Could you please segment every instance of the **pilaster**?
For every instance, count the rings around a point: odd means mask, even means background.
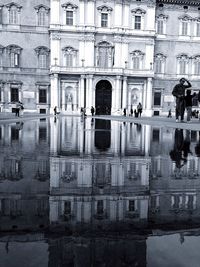
[[[60,24],[60,0],[53,0],[51,1],[51,5],[50,14],[51,20],[50,24]]]
[[[124,108],[122,109],[127,108],[128,105],[127,100],[127,92],[128,94],[127,87],[127,77],[124,77],[123,80],[123,100],[122,98],[123,102],[122,108]]]
[[[50,113],[53,113],[53,110],[56,105],[58,107],[59,106],[58,103],[58,74],[53,74],[51,77],[51,98],[50,109]]]

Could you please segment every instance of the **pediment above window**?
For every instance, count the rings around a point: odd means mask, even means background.
[[[185,54],[181,54],[177,56],[177,59],[180,60],[189,60],[189,56]]]
[[[17,8],[19,11],[22,7],[22,6],[14,2],[12,2],[10,3],[6,5],[5,5],[8,9],[8,10],[12,9],[10,8],[13,7],[13,6]]]
[[[36,48],[35,47],[35,52],[39,55],[49,55],[50,51],[50,49],[44,46],[40,46]]]
[[[161,53],[157,53],[155,56],[156,59],[164,59],[162,60],[166,59],[166,56]]]
[[[197,55],[193,57],[194,60],[199,62],[200,60],[200,55]]]
[[[188,15],[184,15],[177,18],[182,21],[190,21],[194,19],[190,16]]]
[[[78,6],[69,2],[66,3],[61,5],[65,10],[74,10],[78,8]]]
[[[100,47],[110,47],[114,46],[110,43],[106,41],[102,41],[98,43],[97,46]]]
[[[63,50],[65,54],[73,53],[77,52],[77,49],[74,48],[70,46],[69,46],[62,48],[62,52]]]
[[[141,14],[145,14],[146,12],[146,11],[140,8],[135,8],[137,9],[133,9],[132,8],[131,13],[141,15]]]
[[[50,8],[44,5],[41,4],[34,7],[34,9],[38,12],[43,9],[44,10],[48,12],[50,9]]]
[[[145,55],[142,51],[139,50],[135,50],[130,53],[132,56],[141,56],[141,57]]]
[[[0,53],[2,53],[4,49],[4,48],[1,44],[0,46]]]
[[[101,12],[111,12],[113,9],[112,8],[105,5],[101,5],[103,6],[100,6],[96,9],[99,10]]]
[[[200,17],[197,17],[192,20],[199,22],[200,22]]]
[[[16,45],[13,44],[6,47],[6,48],[9,53],[14,52],[18,54],[20,54],[22,49],[22,48]]]
[[[160,19],[167,20],[168,18],[168,16],[164,14],[160,14],[156,16],[156,19]]]

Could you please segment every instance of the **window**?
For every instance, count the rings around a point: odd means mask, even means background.
[[[66,11],[66,25],[72,26],[73,24],[73,11]]]
[[[200,22],[197,22],[196,25],[196,36],[199,37],[200,37]]]
[[[96,48],[96,65],[101,68],[108,68],[113,66],[114,64],[114,48],[109,42],[103,41],[99,43],[98,44]]]
[[[19,5],[15,3],[12,2],[6,5],[6,6],[8,10],[9,19],[9,23],[15,25],[20,23],[20,13],[22,6]]]
[[[41,68],[48,68],[48,62],[50,50],[46,47],[42,46],[38,47],[35,50],[36,53],[38,57],[38,67]]]
[[[39,103],[47,103],[47,99],[46,92],[47,94],[46,89],[39,89]]]
[[[157,34],[162,34],[160,35],[166,34],[166,27],[168,16],[164,15],[165,14],[161,14],[157,16],[156,17],[156,26]]]
[[[47,26],[48,24],[48,17],[50,8],[46,6],[42,5],[37,5],[39,6],[34,7],[37,13],[37,25],[40,26]]]
[[[2,7],[4,6],[0,6],[0,24],[4,23],[3,22],[3,11]]]
[[[68,2],[68,3],[62,5],[62,8],[64,8],[64,19],[63,23],[69,26],[71,26],[75,25],[76,21],[76,11],[78,7],[79,6],[77,6],[73,4]]]
[[[141,16],[135,16],[134,30],[135,29],[141,29]]]
[[[188,22],[184,21],[182,23],[182,35],[187,35],[188,33]]]
[[[76,65],[77,54],[77,50],[72,47],[66,47],[62,49],[64,54],[64,66],[68,67],[72,67]]]
[[[182,60],[183,61],[180,61],[179,65],[180,63],[180,74],[186,74],[186,61]]]
[[[136,210],[135,205],[135,200],[129,200],[129,212],[134,212]]]
[[[3,65],[3,55],[4,47],[0,45],[0,67],[4,66]]]
[[[10,67],[19,67],[20,65],[20,59],[19,61],[21,52],[22,49],[19,47],[15,45],[11,45],[7,47],[7,49],[10,59]]]
[[[143,61],[144,53],[140,52],[142,51],[136,50],[131,53],[132,65],[132,69],[137,70],[142,69],[143,65]]]
[[[138,8],[131,10],[132,15],[133,13],[132,21],[133,25],[132,23],[134,29],[139,30],[143,29],[144,21],[144,16],[146,12],[145,10]]]
[[[178,74],[183,74],[181,75],[186,74],[188,73],[188,69],[189,57],[187,55],[183,54],[184,55],[179,55],[181,56],[177,57],[178,63]]]
[[[194,74],[196,75],[200,75],[200,61],[196,61],[195,63]]]
[[[157,59],[155,63],[155,72],[157,73],[161,73],[162,71],[162,60],[161,59]]]
[[[159,53],[160,54],[156,54],[155,57],[155,73],[161,74],[159,73],[164,73],[166,58],[163,54]]]
[[[108,14],[104,13],[101,13],[101,27],[108,27]]]
[[[163,28],[164,21],[162,20],[158,20],[157,23],[157,33],[159,34],[163,34],[164,33]]]
[[[186,15],[185,16],[179,17],[180,24],[179,25],[179,34],[182,36],[189,36],[190,34],[190,25],[192,20],[193,20],[190,16]]]
[[[161,104],[161,92],[154,92],[154,106],[160,106]]]
[[[19,100],[19,89],[17,88],[12,88],[11,86],[11,102],[18,102]]]

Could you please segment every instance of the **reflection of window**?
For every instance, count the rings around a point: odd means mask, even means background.
[[[71,214],[71,202],[69,201],[65,201],[64,204],[64,214]]]
[[[47,131],[46,127],[39,127],[39,141],[46,141],[47,137]]]
[[[129,200],[129,211],[132,212],[136,210],[135,204],[135,200]]]
[[[47,94],[46,89],[39,89],[39,103],[47,103],[47,97],[46,92]]]
[[[12,88],[11,86],[11,102],[18,102],[19,100],[19,89],[17,88]]]
[[[19,130],[14,127],[11,127],[11,139],[12,141],[16,141],[19,140]]]
[[[152,141],[155,142],[159,142],[160,130],[158,129],[153,129],[152,134]]]
[[[100,214],[98,215],[103,214],[104,210],[103,200],[98,200],[97,203],[97,214]]]

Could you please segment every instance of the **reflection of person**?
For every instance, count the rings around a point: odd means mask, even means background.
[[[123,113],[124,116],[126,116],[126,108],[124,108]]]
[[[183,167],[186,161],[184,157],[182,156],[183,144],[184,139],[183,138],[183,129],[176,129],[175,131],[174,142],[174,146],[173,150],[170,151],[170,156],[172,161],[175,161],[177,169]]]
[[[169,108],[168,116],[166,117],[171,118],[172,118],[171,108],[170,110]]]
[[[55,106],[54,109],[54,115],[57,115],[57,106]]]
[[[133,108],[131,107],[130,111],[130,115],[133,116]]]
[[[199,142],[196,144],[195,148],[195,152],[197,157],[200,157],[200,139],[199,138]],[[199,135],[200,138],[200,136],[200,132],[199,131]]]
[[[184,78],[181,78],[178,84],[177,83],[173,89],[172,94],[175,98],[176,96],[176,122],[180,121],[179,120],[179,116],[181,118],[181,122],[184,122],[184,118],[185,102],[185,90],[186,88],[190,88],[191,86],[190,82]],[[185,82],[187,82],[187,85],[184,85]]]
[[[186,91],[185,101],[185,105],[187,112],[187,121],[190,121],[192,116],[192,100],[194,96],[195,98],[196,94],[197,93],[195,93],[191,95],[191,91],[190,89]]]
[[[91,106],[91,111],[92,117],[94,114],[95,110],[93,106]]]

